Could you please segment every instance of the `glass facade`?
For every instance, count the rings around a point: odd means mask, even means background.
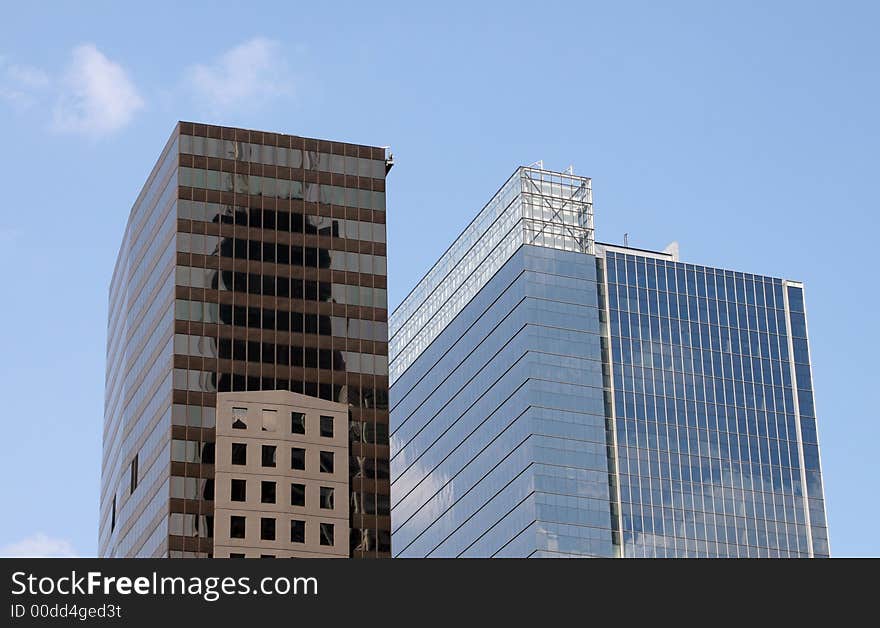
[[[490,279],[523,244],[532,244],[565,251],[593,252],[592,192],[590,179],[565,173],[555,173],[537,168],[520,166],[453,244],[399,306],[390,321],[391,354],[391,376],[396,379],[443,330]]]
[[[385,234],[385,149],[239,129],[181,122],[132,213],[111,286],[102,500],[101,555],[209,556],[213,541],[213,451],[217,392],[284,390],[343,403],[350,407],[350,554],[354,557],[390,556],[386,241]],[[124,466],[137,454],[142,479],[131,496],[121,495]],[[148,520],[140,512],[153,492],[155,488],[156,515]],[[122,543],[119,529],[130,524],[137,526],[128,545]],[[182,450],[192,459],[176,460]]]
[[[614,556],[602,372],[595,258],[591,255],[526,245],[520,248],[392,386],[392,500],[393,544],[396,556],[462,557],[551,555],[556,556]]]
[[[681,263],[675,255],[593,243],[590,207],[573,214],[589,231],[588,246],[568,246],[579,239],[521,240],[514,217],[503,225],[517,235],[512,241],[492,233],[499,223],[483,215],[502,217],[523,189],[515,174],[390,318],[392,520],[395,556],[827,557],[829,553],[802,283]],[[572,217],[551,211],[547,218],[559,233],[569,228]]]
[[[101,494],[99,521],[99,552],[101,556],[144,556],[165,555],[168,540],[170,468],[167,453],[170,446],[171,404],[171,373],[174,327],[174,272],[176,248],[178,138],[176,132],[169,140],[132,210],[123,238],[109,292]]]
[[[391,319],[392,515],[395,556],[612,556],[616,554],[612,524],[617,517],[610,500],[608,444],[600,353],[601,335],[589,179],[530,167],[518,169],[395,312]]]
[[[682,556],[783,557],[828,556],[828,550],[801,285],[783,280],[710,268],[625,252],[607,251],[606,264],[623,546],[625,556]]]

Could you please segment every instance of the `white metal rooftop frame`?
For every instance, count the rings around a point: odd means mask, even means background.
[[[595,253],[592,203],[591,180],[568,172],[559,173],[532,166],[523,166],[518,168],[392,314],[389,321],[389,367],[390,383],[394,382],[430,344],[523,243],[561,250]]]

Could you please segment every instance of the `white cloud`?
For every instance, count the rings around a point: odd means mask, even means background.
[[[10,62],[6,56],[0,56],[0,97],[21,111],[30,108],[43,94],[50,85],[50,77],[42,69]]]
[[[110,59],[93,43],[85,43],[73,49],[66,69],[62,72],[48,72],[40,68],[16,63],[8,56],[0,55],[0,102],[21,113],[30,110],[49,117],[49,127],[56,132],[75,133],[96,137],[110,134],[125,127],[145,105],[144,98],[126,68],[117,60]],[[166,86],[153,86],[151,102],[162,110],[178,110],[181,98],[188,94],[203,113],[220,116],[237,113],[250,113],[272,102],[295,97],[298,85],[287,61],[287,54],[303,54],[303,46],[286,47],[277,41],[263,37],[255,37],[226,50],[209,62],[194,64],[185,69],[182,80]]]
[[[11,558],[17,557],[42,558],[57,558],[76,557],[77,553],[69,541],[50,537],[42,533],[37,533],[29,537],[15,543],[0,547],[0,557]]]
[[[73,49],[71,63],[60,84],[61,95],[54,112],[54,128],[59,131],[81,133],[89,135],[104,135],[120,129],[129,123],[137,111],[143,107],[144,103],[137,89],[122,66],[110,60],[92,44],[84,44]]]
[[[184,77],[200,102],[215,112],[251,109],[258,107],[273,99],[291,97],[294,92],[294,86],[283,57],[283,49],[278,42],[261,37],[256,37],[226,51],[211,65],[196,64],[188,68]]]

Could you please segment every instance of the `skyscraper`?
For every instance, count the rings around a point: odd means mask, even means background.
[[[385,178],[391,164],[383,148],[183,122],[177,125],[131,211],[110,288],[99,546],[101,556],[242,557],[330,556],[373,557],[390,556]]]
[[[661,253],[595,242],[590,179],[526,166],[516,171],[390,317],[392,523],[395,556],[674,557],[825,556],[829,555],[802,285],[796,282],[681,263],[675,246]]]

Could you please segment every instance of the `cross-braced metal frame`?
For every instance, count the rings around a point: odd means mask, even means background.
[[[389,373],[392,383],[403,372],[518,249],[524,244],[575,252],[595,254],[591,184],[590,178],[576,176],[570,171],[561,173],[545,170],[537,164],[518,168],[395,311],[389,319]]]
[[[522,167],[520,171],[522,186],[522,203],[525,234],[525,243],[577,251],[594,254],[594,239],[591,180],[568,173],[559,173],[532,167]]]

